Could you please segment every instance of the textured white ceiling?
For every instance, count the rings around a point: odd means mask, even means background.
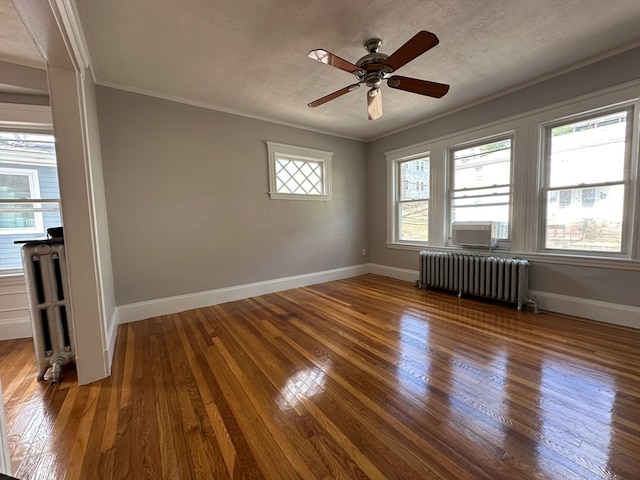
[[[360,139],[371,139],[411,125],[625,48],[640,44],[640,1],[636,0],[347,0],[343,1],[307,0],[76,0],[97,82],[251,116],[312,128]],[[321,47],[353,63],[366,53],[362,45],[367,38],[378,37],[384,41],[381,51],[389,55],[420,30],[430,30],[438,36],[441,44],[398,70],[398,74],[451,84],[450,92],[440,100],[383,87],[384,117],[374,121],[367,121],[365,87],[313,109],[307,103],[355,82],[354,76],[307,58],[308,51]]]

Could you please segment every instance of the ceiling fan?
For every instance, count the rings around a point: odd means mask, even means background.
[[[382,44],[381,39],[375,38],[366,41],[364,46],[368,53],[353,64],[323,49],[316,49],[309,52],[308,56],[313,59],[353,74],[357,78],[358,82],[309,103],[308,107],[316,107],[358,88],[363,83],[370,87],[367,93],[367,106],[369,121],[382,117],[382,91],[380,87],[384,79],[389,87],[423,95],[440,98],[448,92],[450,86],[445,84],[390,74],[437,45],[440,41],[435,34],[427,31],[420,31],[402,46],[389,56],[378,51]]]

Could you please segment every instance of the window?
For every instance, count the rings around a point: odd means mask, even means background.
[[[543,223],[543,249],[564,250],[588,252],[608,252],[623,253],[625,249],[626,214],[630,165],[631,127],[627,119],[631,118],[631,108],[593,115],[577,117],[570,122],[565,121],[548,124],[544,127],[545,161],[544,187],[542,199]]]
[[[491,141],[467,145],[463,147],[450,149],[451,168],[450,221],[481,221],[494,222],[498,240],[509,240],[509,230],[511,185],[512,137],[502,137]]]
[[[298,199],[331,200],[331,163],[332,153],[318,150],[281,144],[267,141],[269,161],[270,198],[275,199]]]
[[[405,160],[400,160],[395,163],[397,183],[396,206],[395,216],[397,220],[397,240],[401,241],[422,242],[428,242],[429,184],[429,157],[424,157],[419,159]]]
[[[21,240],[41,238],[45,236],[47,228],[61,225],[59,206],[59,193],[54,140],[52,135],[10,131],[0,131],[0,271],[4,272],[22,268],[20,244],[14,244],[14,240]]]
[[[611,266],[637,269],[640,258],[640,128],[640,83],[620,86],[513,116],[502,120],[385,152],[387,180],[387,247],[393,249],[418,251],[425,248],[437,250],[460,249],[450,243],[452,222],[494,222],[496,230],[498,254],[522,255],[552,263],[588,266]],[[413,176],[424,169],[429,174],[423,179]]]

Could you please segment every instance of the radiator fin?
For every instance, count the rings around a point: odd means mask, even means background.
[[[460,295],[465,294],[490,298],[517,304],[519,311],[524,305],[528,288],[528,276],[529,262],[525,259],[510,258],[443,252],[420,251],[419,282],[421,286],[439,288],[455,291]]]

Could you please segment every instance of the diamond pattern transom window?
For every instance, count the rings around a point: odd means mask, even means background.
[[[315,195],[323,195],[323,189],[322,164],[318,162],[295,160],[284,158],[277,158],[275,167],[276,173],[276,191],[280,193]]]
[[[297,146],[282,144],[268,141],[269,195],[271,199],[280,200],[296,200],[331,201],[332,197],[331,178],[331,162],[333,153],[326,151]]]

